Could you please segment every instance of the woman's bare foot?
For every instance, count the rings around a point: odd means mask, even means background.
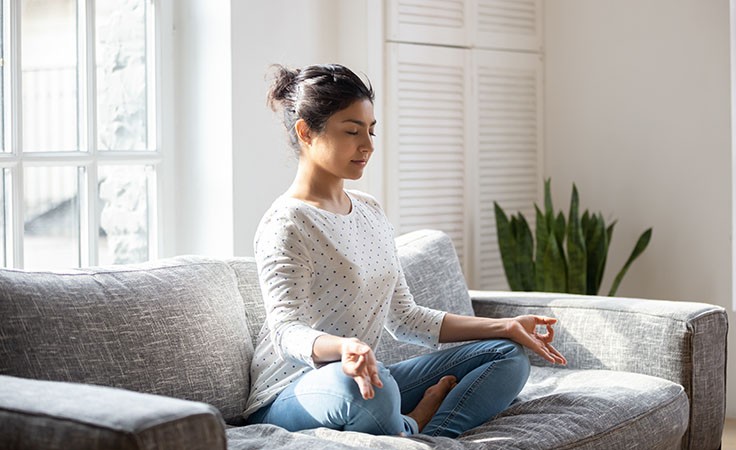
[[[438,383],[428,388],[425,392],[423,397],[413,411],[407,415],[412,418],[417,422],[420,431],[422,431],[432,418],[439,408],[441,404],[450,391],[457,385],[457,380],[455,376],[450,375],[440,378]]]

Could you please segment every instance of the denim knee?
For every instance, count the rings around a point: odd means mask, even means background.
[[[356,389],[349,410],[350,410],[348,422],[345,427],[345,431],[359,431],[376,435],[397,435],[405,430],[404,420],[400,413],[401,405],[401,397],[399,387],[389,371],[383,365],[379,365],[379,374],[383,387],[379,388],[374,386],[374,397],[370,399],[364,399],[357,388],[357,384],[351,379]]]
[[[508,346],[508,350],[505,350],[506,359],[517,375],[517,378],[520,382],[522,388],[527,381],[531,368],[531,364],[527,354],[523,346],[513,341],[507,341]]]
[[[531,366],[529,359],[524,347],[514,341],[507,339],[499,340],[488,340],[476,342],[478,346],[485,347],[491,352],[495,354],[499,352],[503,354],[504,364],[517,375],[523,386],[528,378]],[[502,342],[501,346],[498,342]]]

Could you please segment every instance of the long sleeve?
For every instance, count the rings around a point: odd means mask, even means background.
[[[439,336],[442,323],[446,312],[424,307],[416,304],[406,282],[403,270],[399,267],[399,274],[393,294],[385,326],[386,330],[397,340],[433,348],[437,348],[439,344]]]
[[[313,367],[312,350],[314,341],[324,333],[313,328],[303,320],[309,316],[308,309],[309,294],[314,276],[312,264],[308,257],[307,247],[297,227],[284,218],[274,218],[274,222],[268,228],[268,232],[263,233],[256,242],[255,254],[267,317],[267,322],[274,349],[279,357]]]

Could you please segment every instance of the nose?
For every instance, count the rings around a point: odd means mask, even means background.
[[[374,151],[373,138],[373,136],[369,134],[366,135],[367,139],[366,138],[362,143],[361,141],[361,145],[359,149],[360,151],[366,153],[370,153]]]

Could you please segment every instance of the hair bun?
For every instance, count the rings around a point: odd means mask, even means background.
[[[280,107],[292,107],[295,100],[294,96],[296,89],[296,80],[301,70],[299,69],[290,69],[282,65],[275,64],[271,66],[272,74],[272,82],[267,97],[267,104],[275,111]]]

